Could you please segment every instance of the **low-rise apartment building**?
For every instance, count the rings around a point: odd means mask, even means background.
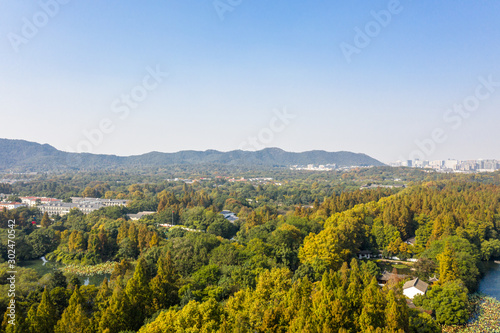
[[[8,210],[15,209],[21,207],[26,206],[25,204],[18,202],[0,202],[0,210],[4,210],[2,209],[5,208]]]
[[[56,202],[62,202],[62,200],[53,198],[41,197],[32,196],[29,196],[25,197],[20,197],[21,200],[23,204],[25,204],[29,207],[33,207],[37,205],[38,204],[44,204]]]
[[[87,214],[104,207],[117,206],[125,206],[129,200],[113,199],[87,198],[82,198],[76,197],[71,199],[74,201],[72,203],[58,202],[51,202],[38,206],[42,213],[46,212],[50,215],[58,215],[62,216],[68,213],[72,209],[77,208],[85,214]]]

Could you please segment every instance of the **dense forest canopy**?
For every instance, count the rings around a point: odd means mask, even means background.
[[[5,313],[1,327],[2,332],[381,332],[439,332],[446,326],[464,324],[469,318],[471,306],[468,295],[477,289],[485,261],[500,259],[500,173],[451,175],[404,168],[377,167],[315,173],[289,170],[259,171],[204,170],[121,172],[2,175],[3,179],[18,179],[11,184],[3,185],[1,192],[15,196],[32,195],[54,197],[68,201],[75,196],[129,199],[127,207],[106,207],[86,215],[76,209],[63,216],[43,216],[37,208],[21,208],[0,212],[1,258],[0,312]],[[111,276],[100,285],[82,285],[74,272],[57,270],[42,276],[33,269],[19,267],[16,279],[16,325],[9,324],[7,307],[10,301],[7,282],[9,221],[15,220],[16,258],[18,262],[44,257],[67,267],[111,267]],[[429,284],[429,291],[409,304],[402,290],[403,283],[415,276]],[[399,264],[407,276],[395,274],[382,287],[377,280],[384,271]],[[225,209],[234,212],[239,219],[231,223],[219,213]],[[126,214],[154,211],[138,220],[131,220]],[[358,260],[359,253],[370,253],[383,259]],[[171,229],[160,226],[173,223]]]

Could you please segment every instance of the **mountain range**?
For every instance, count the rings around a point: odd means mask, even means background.
[[[214,150],[198,151],[188,150],[172,153],[152,152],[140,155],[130,156],[123,156],[83,153],[73,153],[61,151],[48,144],[42,144],[22,140],[0,139],[0,171],[39,171],[94,170],[125,168],[138,168],[157,167],[177,165],[216,165],[243,166],[286,167],[292,165],[323,164],[335,164],[339,166],[380,166],[384,164],[368,155],[343,151],[337,152],[330,152],[319,150],[300,152],[288,152],[278,148],[267,148],[257,151],[247,151],[237,150],[226,152]]]

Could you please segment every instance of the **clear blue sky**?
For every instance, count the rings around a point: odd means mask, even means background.
[[[279,147],[289,151],[322,150],[363,152],[384,162],[405,158],[418,149],[426,159],[447,159],[500,158],[498,127],[500,120],[500,84],[489,88],[481,86],[480,77],[500,83],[500,1],[401,1],[397,7],[394,1],[309,1],[219,0],[219,13],[211,0],[116,1],[75,0],[53,7],[54,1],[28,1],[0,0],[0,137],[48,143],[62,150],[127,155],[156,151],[171,152],[188,149],[197,150],[216,149],[226,151],[239,148]],[[348,63],[341,45],[356,47],[356,27],[370,34],[368,45],[360,44]],[[371,12],[397,8],[383,24],[377,23]],[[147,77],[148,71],[157,67],[168,74],[159,84]],[[448,110],[455,105],[470,102],[467,117]],[[121,97],[136,92],[136,108],[124,106]],[[284,122],[276,118],[276,109],[294,116]],[[432,132],[438,128],[447,139],[432,140]],[[145,97],[140,94],[145,76],[150,90]],[[105,123],[105,132],[95,133],[101,122]],[[93,133],[93,144],[84,134],[84,130]],[[424,149],[417,146],[416,141],[425,142]],[[474,97],[478,88],[482,100]],[[53,4],[44,10],[41,3]],[[38,31],[29,30],[32,24]]]

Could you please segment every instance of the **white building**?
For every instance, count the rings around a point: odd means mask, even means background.
[[[47,212],[50,215],[58,215],[62,216],[68,214],[72,208],[77,208],[85,214],[87,214],[104,207],[103,205],[86,203],[75,203],[53,202],[55,203],[50,203],[39,206],[40,211],[43,213]]]
[[[26,206],[25,204],[17,202],[0,202],[0,210],[4,210],[2,209],[5,208],[8,210],[15,209],[17,208]]]
[[[423,295],[427,292],[428,286],[428,284],[422,281],[418,278],[409,281],[404,284],[403,289],[403,294],[407,297],[411,299],[412,299],[417,295]]]
[[[23,203],[30,207],[33,207],[37,205],[37,201],[38,202],[41,204],[45,204],[53,202],[60,202],[63,200],[53,198],[41,197],[29,196],[27,197],[20,197],[20,198],[22,202]]]
[[[429,166],[433,168],[438,169],[442,168],[442,167],[444,163],[444,161],[442,160],[434,160],[429,162]]]
[[[457,160],[449,159],[444,162],[444,167],[452,170],[456,170],[458,167],[459,161]]]
[[[71,203],[57,202],[52,202],[38,206],[42,213],[46,212],[50,215],[58,215],[62,216],[68,213],[71,209],[76,208],[83,212],[85,214],[87,214],[104,207],[117,206],[122,206],[127,204],[128,200],[103,199],[93,198],[71,198],[76,201]]]
[[[128,217],[132,220],[138,220],[144,216],[149,215],[157,213],[153,211],[142,211],[144,212],[139,212],[136,214],[127,214]]]
[[[359,252],[358,253],[357,255],[359,260],[364,259],[376,258],[381,257],[381,254],[373,254],[371,251],[367,250],[363,250]]]
[[[72,203],[83,203],[100,204],[107,207],[108,206],[126,206],[129,200],[121,199],[111,199],[93,198],[75,197],[71,197],[72,201]]]

